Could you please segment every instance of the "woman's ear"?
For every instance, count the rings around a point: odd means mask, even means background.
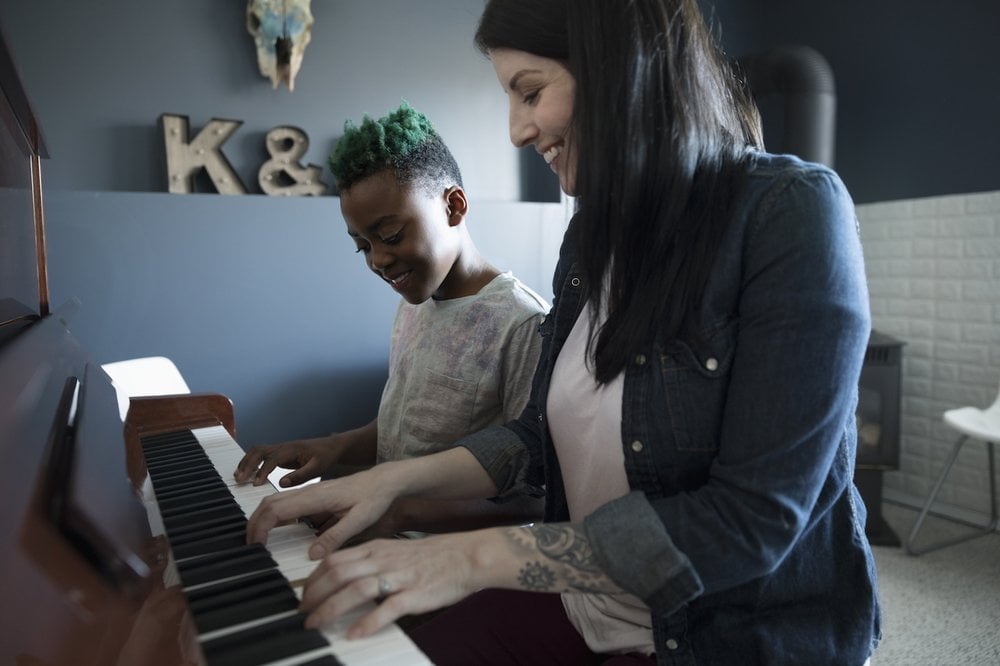
[[[468,201],[465,193],[461,186],[455,185],[445,191],[446,209],[449,225],[456,226],[462,222],[468,211]]]

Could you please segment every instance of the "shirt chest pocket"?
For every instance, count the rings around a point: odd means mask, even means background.
[[[411,392],[411,398],[404,411],[404,428],[408,428],[411,435],[439,450],[446,448],[456,440],[469,433],[476,400],[477,382],[454,378],[427,368],[423,383]]]
[[[737,326],[735,321],[704,336],[703,341],[696,347],[677,341],[669,343],[660,358],[665,404],[666,429],[671,434],[678,451],[711,452],[719,449],[720,431],[735,351]]]

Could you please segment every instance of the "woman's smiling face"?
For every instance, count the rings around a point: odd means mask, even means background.
[[[520,147],[532,145],[559,177],[561,189],[572,197],[576,191],[576,159],[572,149],[571,129],[575,89],[575,80],[566,67],[559,61],[512,49],[491,49],[489,55],[501,85],[508,97],[510,138],[514,145]]]

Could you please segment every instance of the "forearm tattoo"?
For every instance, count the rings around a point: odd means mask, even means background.
[[[616,592],[616,587],[597,565],[589,542],[576,526],[568,524],[542,524],[527,528],[517,528],[506,531],[511,543],[521,551],[540,556],[540,558],[528,561],[519,571],[518,581],[525,590],[551,592]]]

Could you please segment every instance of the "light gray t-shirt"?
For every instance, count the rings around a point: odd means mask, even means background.
[[[547,302],[509,273],[500,274],[473,296],[437,301],[432,299],[418,305],[400,302],[392,330],[388,377],[379,407],[377,462],[410,458],[445,450],[462,436],[518,417],[526,404],[542,341],[537,327],[548,308]]]

